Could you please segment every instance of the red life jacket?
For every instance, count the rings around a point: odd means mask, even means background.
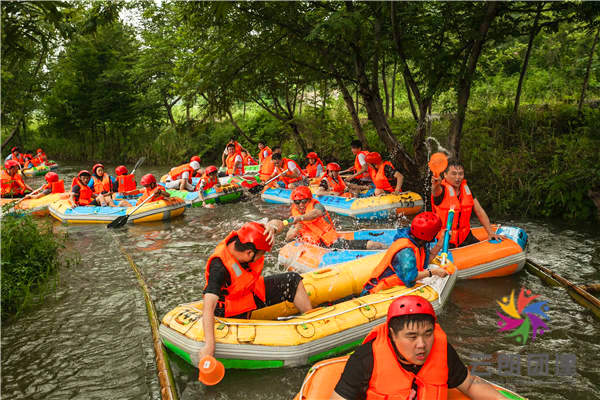
[[[408,238],[402,238],[397,240],[389,247],[384,256],[374,269],[370,277],[365,284],[365,289],[370,283],[373,287],[369,291],[369,293],[375,293],[395,286],[406,285],[395,273],[382,279],[379,279],[386,269],[391,268],[393,271],[392,261],[396,253],[406,248],[411,248],[415,254],[417,267],[418,271],[423,271],[425,260],[425,249],[416,247]]]
[[[45,184],[41,190],[42,192],[48,189],[51,189],[51,193],[63,193],[65,192],[64,185],[64,181],[62,180],[58,180],[60,181]]]
[[[205,275],[205,280],[208,284],[210,271],[209,266],[213,258],[219,258],[226,268],[230,275],[231,280],[231,284],[225,288],[224,303],[224,317],[235,316],[253,310],[257,308],[254,298],[255,295],[264,302],[266,298],[264,279],[262,273],[264,262],[264,256],[253,262],[249,263],[249,270],[242,268],[237,260],[231,254],[227,248],[227,242],[234,237],[237,236],[237,232],[231,232],[225,239],[217,245],[212,255],[208,258]]]
[[[455,216],[453,220],[450,242],[456,246],[460,245],[466,238],[469,234],[471,229],[470,224],[470,220],[474,203],[474,199],[465,179],[462,180],[460,188],[460,195],[458,196],[453,186],[444,179],[441,184],[445,187],[443,200],[437,207],[433,200],[433,194],[431,201],[433,211],[439,216],[445,226],[447,220],[449,209],[454,208],[455,212]]]
[[[355,173],[361,170],[362,167],[359,161],[359,155],[363,154],[365,156],[370,152],[366,151],[362,151],[357,154],[356,154],[355,158],[354,167]],[[354,179],[357,179],[365,178],[369,177],[369,171],[367,167],[367,171],[359,175]]]
[[[209,175],[205,174],[204,174],[196,186],[194,190],[199,191],[201,187],[202,182],[204,182],[204,186],[203,186],[202,190],[208,190],[213,187],[220,183],[219,182],[218,177],[213,178],[212,180]]]
[[[342,178],[338,175],[339,182],[335,182],[331,176],[326,172],[321,178],[319,181],[319,185],[324,179],[328,182],[328,186],[329,190],[341,195],[345,192],[346,188],[346,185]]]
[[[71,187],[73,188],[75,185],[79,186],[80,190],[79,194],[79,198],[76,202],[77,205],[82,206],[87,206],[92,202],[92,198],[93,192],[88,186],[83,184],[76,176],[73,180]]]
[[[228,175],[243,175],[244,171],[243,165],[243,158],[241,157],[241,153],[234,153],[234,154],[227,156],[226,160],[227,172]],[[235,160],[239,155],[242,160],[241,167],[235,167]]]
[[[260,164],[262,164],[264,160],[266,158],[272,155],[272,151],[268,146],[264,146],[262,150],[260,150],[259,155],[259,160]],[[267,151],[267,155],[265,158],[264,154],[265,151]]]
[[[434,328],[434,341],[430,352],[425,362],[416,375],[404,369],[399,362],[388,333],[389,331],[388,324],[385,323],[374,328],[365,338],[364,343],[372,341],[374,364],[366,395],[367,400],[408,400],[412,391],[413,380],[418,387],[416,400],[446,400],[448,396],[448,385],[447,336],[437,322]]]
[[[2,196],[11,195],[21,195],[25,193],[26,187],[22,176],[18,172],[13,176],[9,175],[9,174],[5,169],[1,169],[1,175],[0,190]]]
[[[245,157],[243,157],[243,165],[246,166],[254,165],[258,165],[258,164],[254,158],[250,155],[249,154]]]
[[[127,175],[119,175],[116,177],[118,184],[118,192],[130,192],[136,190],[137,186],[135,179],[135,177],[132,173]]]
[[[176,167],[172,168],[168,174],[173,181],[179,179],[184,172],[188,172],[189,174],[188,182],[191,183],[191,179],[194,172],[194,169],[189,165],[191,164],[187,163]]]
[[[108,175],[109,174],[104,173],[101,180],[99,179],[94,175],[92,175],[91,179],[93,180],[94,192],[95,193],[110,192],[111,190],[111,181]]]
[[[282,169],[284,170],[286,169],[289,162],[292,162],[300,173],[300,177],[292,177],[292,171],[288,171],[288,172],[281,176],[281,179],[286,185],[287,188],[290,183],[296,182],[302,180],[305,176],[302,170],[297,162],[293,160],[285,158],[282,159],[283,163]]]
[[[338,235],[334,227],[331,219],[327,211],[325,211],[325,215],[310,221],[301,221],[298,233],[303,241],[317,245],[321,243],[328,247],[332,245],[338,239]],[[311,199],[306,208],[305,214],[313,210],[315,205],[319,203],[316,199]],[[291,213],[293,217],[302,215],[295,204],[292,204],[291,209]]]
[[[24,159],[22,154],[17,152],[12,152],[12,159],[18,162],[22,166],[24,163]]]
[[[388,165],[395,169],[392,163],[388,161],[384,161],[376,170],[369,166],[369,172],[372,180],[376,188],[384,190],[387,192],[393,192],[395,189],[395,187],[391,185],[388,179],[385,175],[385,166]]]
[[[157,185],[157,187],[153,189],[149,190],[148,189],[144,187],[142,190],[142,196],[137,200],[136,205],[142,203],[146,198],[150,197],[150,194],[155,192],[156,191],[157,191],[155,196],[145,204],[162,200],[165,198],[162,194],[164,190],[161,185]]]
[[[321,166],[321,170],[326,173],[326,170],[322,162],[318,157],[316,163],[312,164],[309,161],[309,163],[306,167],[306,172],[309,178],[313,178],[317,177],[317,169],[319,165]]]
[[[43,152],[37,154],[37,158],[39,158],[42,162],[46,162],[47,161],[47,157],[45,153]]]
[[[31,159],[30,162],[36,167],[41,165],[44,161],[38,156]]]
[[[275,166],[272,160],[272,154],[270,154],[270,155],[266,157],[261,161],[261,165],[259,171],[260,179],[261,181],[265,181],[269,179],[269,178],[273,173],[275,169]]]

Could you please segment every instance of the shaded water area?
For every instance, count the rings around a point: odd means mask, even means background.
[[[201,298],[204,285],[205,261],[218,242],[245,222],[266,217],[287,217],[287,207],[270,205],[255,197],[242,202],[209,209],[195,208],[187,210],[185,216],[170,222],[130,225],[113,232],[100,225],[65,226],[53,221],[55,231],[69,233],[68,245],[81,253],[80,266],[61,271],[57,292],[35,310],[2,327],[2,398],[13,399],[159,399],[160,394],[149,327],[144,302],[133,273],[119,247],[131,256],[144,275],[160,317],[177,305]],[[438,319],[466,364],[473,365],[477,354],[484,354],[488,366],[479,370],[490,374],[489,379],[532,399],[600,399],[600,323],[591,312],[574,303],[562,288],[549,287],[525,270],[511,277],[482,280],[459,281]],[[600,229],[570,226],[560,222],[514,219],[497,221],[524,228],[530,236],[529,257],[576,283],[600,283]],[[215,387],[206,387],[197,381],[197,371],[169,352],[180,399],[291,399],[299,389],[309,367],[251,371],[228,371],[223,381]],[[549,302],[549,331],[526,345],[518,345],[513,339],[498,331],[497,300],[524,287]],[[547,354],[550,361],[549,376],[532,376],[527,369],[527,356],[534,354]],[[408,224],[408,219],[383,223],[359,224],[348,218],[334,217],[338,228],[393,227]],[[556,357],[569,353],[576,354],[576,370],[572,376],[556,376]],[[504,377],[497,366],[510,355],[516,355],[520,360],[520,375]],[[280,236],[272,253],[266,258],[265,274],[284,271],[276,262],[276,255],[283,242]],[[148,172],[158,173],[167,169],[142,167],[138,175]],[[75,168],[62,168],[61,175],[73,176]]]

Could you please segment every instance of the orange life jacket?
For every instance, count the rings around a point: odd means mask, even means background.
[[[326,180],[328,183],[329,190],[339,194],[340,195],[344,193],[346,188],[346,185],[342,178],[338,175],[339,182],[335,182],[331,176],[326,172],[321,178],[319,182],[320,185],[321,181]]]
[[[286,187],[291,183],[296,182],[302,180],[305,176],[301,168],[297,162],[293,160],[285,158],[282,159],[283,163],[282,169],[284,170],[286,169],[289,162],[292,162],[300,173],[300,177],[292,177],[293,172],[291,170],[281,176],[281,180],[286,183]]]
[[[446,400],[448,395],[448,385],[447,336],[437,322],[434,328],[434,341],[430,352],[425,362],[416,375],[403,368],[398,360],[397,356],[388,334],[389,330],[388,324],[384,323],[374,328],[365,338],[364,343],[372,341],[374,364],[366,395],[367,400],[408,400],[412,391],[413,380],[418,387],[416,400]]]
[[[199,192],[201,185],[201,183],[204,182],[204,186],[202,190],[208,190],[213,187],[220,183],[219,182],[218,177],[213,178],[212,180],[209,175],[205,174],[204,174],[196,186],[194,190]]]
[[[136,180],[135,182],[135,177],[132,173],[127,175],[119,175],[116,177],[118,184],[118,192],[128,192],[135,191],[137,187]]]
[[[83,184],[76,176],[73,180],[71,187],[73,188],[75,185],[79,186],[80,190],[79,194],[79,198],[76,202],[77,205],[82,206],[87,206],[92,202],[92,198],[93,192],[88,186]]]
[[[310,221],[301,221],[298,233],[303,241],[317,245],[321,243],[328,247],[332,245],[338,239],[338,235],[334,227],[331,219],[327,211],[325,211],[325,215]],[[306,208],[305,214],[313,210],[318,201],[314,199],[311,199]],[[291,213],[293,217],[302,215],[295,204],[292,204],[291,209]]]
[[[0,184],[1,188],[1,196],[10,195],[21,195],[25,193],[26,187],[22,176],[18,172],[13,176],[9,175],[9,174],[5,169],[1,169],[1,180]]]
[[[64,182],[63,180],[58,180],[60,181],[45,184],[41,190],[42,192],[48,189],[51,189],[51,193],[65,193]]]
[[[147,202],[149,203],[161,200],[163,200],[165,196],[161,196],[164,191],[163,187],[159,185],[153,189],[149,190],[148,189],[144,187],[142,190],[142,196],[137,200],[136,204],[140,204],[153,193],[156,191],[156,193],[152,199]]]
[[[262,275],[264,263],[264,256],[253,262],[249,263],[249,270],[242,268],[237,260],[231,254],[227,248],[227,242],[238,234],[232,231],[225,239],[217,245],[212,255],[208,258],[205,275],[205,280],[208,284],[210,271],[209,266],[213,258],[219,258],[226,268],[230,275],[231,283],[225,290],[224,299],[224,317],[235,316],[253,310],[257,308],[254,298],[255,295],[264,302],[266,298],[264,279]]]
[[[460,245],[466,238],[469,234],[471,229],[470,224],[470,220],[474,203],[474,199],[465,179],[461,182],[460,191],[460,196],[458,196],[453,186],[444,179],[441,183],[445,187],[443,200],[437,207],[433,200],[433,194],[431,201],[433,211],[437,214],[445,225],[448,215],[449,209],[454,208],[455,212],[455,216],[452,223],[450,242],[456,246]]]
[[[272,151],[268,146],[264,146],[262,150],[260,150],[259,155],[259,160],[260,164],[262,164],[264,160],[266,158],[272,155]],[[264,154],[265,151],[267,151],[267,155],[265,158]]]
[[[373,286],[369,291],[369,293],[375,293],[395,286],[406,285],[395,273],[380,280],[380,278],[386,269],[391,268],[393,271],[392,261],[396,253],[406,248],[412,249],[416,258],[416,263],[418,271],[423,271],[426,259],[425,254],[425,249],[416,247],[408,238],[400,238],[393,243],[388,249],[383,257],[373,271],[365,286],[365,289],[369,284]]]
[[[236,152],[237,153],[227,156],[226,160],[227,172],[228,175],[243,175],[244,171],[243,164],[243,159],[241,156],[241,154]],[[242,160],[241,167],[235,167],[235,160],[239,155]]]
[[[388,165],[395,169],[392,163],[388,161],[384,161],[378,168],[377,170],[369,166],[369,172],[372,180],[376,188],[384,190],[387,192],[393,192],[395,189],[395,187],[391,185],[388,179],[385,175],[385,166]]]
[[[362,167],[359,161],[359,155],[363,154],[365,156],[370,152],[366,151],[362,151],[355,155],[354,169],[356,173],[357,172],[360,171]],[[368,178],[369,176],[369,172],[367,167],[367,171],[359,175],[354,179],[357,179]]]
[[[47,161],[47,157],[45,153],[43,152],[37,154],[37,158],[38,158],[43,162]]]
[[[23,165],[24,163],[24,159],[22,154],[17,152],[12,152],[12,159],[18,162],[19,162],[20,165]]]
[[[322,162],[318,157],[316,162],[317,163],[311,164],[309,160],[309,164],[306,167],[306,172],[308,176],[308,177],[313,178],[317,177],[317,169],[319,165],[320,165],[323,172],[327,172]]]
[[[245,157],[243,157],[243,165],[246,166],[254,165],[258,165],[258,164],[254,158],[249,154]]]
[[[110,192],[111,190],[111,182],[110,177],[105,172],[101,180],[99,179],[94,175],[93,174],[91,178],[93,181],[94,193]]]
[[[38,157],[34,157],[29,161],[36,167],[42,164],[44,162],[39,156]]]
[[[176,167],[172,168],[169,173],[168,175],[170,176],[171,180],[175,180],[180,179],[181,175],[185,172],[189,173],[188,183],[189,181],[191,184],[191,179],[194,172],[194,169],[189,165],[191,164],[187,163]]]
[[[261,161],[261,165],[259,171],[260,179],[261,181],[265,181],[269,179],[269,178],[273,173],[275,169],[275,166],[272,160],[272,154],[270,154],[270,155],[266,157]]]

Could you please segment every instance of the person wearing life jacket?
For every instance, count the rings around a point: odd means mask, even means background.
[[[309,243],[329,248],[362,250],[367,249],[378,249],[385,248],[384,243],[368,240],[349,240],[339,237],[336,231],[330,216],[321,203],[317,200],[313,198],[311,190],[306,186],[298,186],[292,191],[291,196],[292,201],[291,210],[291,216],[288,220],[284,221],[284,225],[293,225],[286,234],[286,240],[291,241],[297,239]]]
[[[330,398],[331,400],[354,399],[380,400],[384,399],[413,400],[446,400],[448,396],[448,389],[456,388],[469,398],[478,400],[505,399],[493,386],[484,380],[471,374],[449,341],[446,334],[436,320],[436,314],[431,304],[423,296],[407,295],[395,299],[388,308],[386,322],[373,328],[358,348],[350,356]]]
[[[244,167],[245,166],[258,165],[258,163],[246,150],[242,150],[241,153],[242,158]]]
[[[369,166],[369,173],[372,181],[375,186],[375,195],[379,195],[389,193],[400,194],[403,181],[403,175],[395,169],[392,163],[388,161],[383,161],[381,155],[376,152],[371,152],[366,155],[365,159]]]
[[[366,155],[370,152],[362,149],[362,142],[359,140],[353,140],[351,143],[351,150],[355,157],[354,165],[350,168],[347,169],[340,172],[342,174],[352,172],[352,175],[345,177],[346,181],[358,185],[365,185],[370,183],[371,181],[368,169],[368,165],[365,159]]]
[[[97,199],[98,197],[88,185],[91,180],[91,173],[86,170],[81,170],[76,177],[72,181],[69,201],[72,207],[83,206],[99,206],[100,204]]]
[[[308,159],[308,163],[306,166],[305,172],[308,177],[311,178],[321,177],[325,173],[325,168],[322,161],[318,156],[316,152],[313,151],[308,153],[306,157]]]
[[[266,145],[266,141],[262,140],[260,140],[257,145],[258,145],[259,151],[258,158],[259,156],[259,164],[262,165],[265,158],[271,155],[274,152]]]
[[[124,165],[120,165],[115,168],[116,179],[117,183],[117,189],[113,195],[114,200],[118,194],[126,198],[137,195],[142,192],[137,189],[137,185],[134,174],[129,174],[128,169]]]
[[[236,152],[236,148],[234,144],[230,143],[227,147],[228,154],[226,158],[226,175],[236,175],[240,176],[244,174],[244,169],[243,158],[241,152]]]
[[[439,216],[445,227],[449,210],[453,207],[455,211],[450,239],[450,248],[460,247],[480,242],[471,232],[470,220],[473,210],[481,223],[488,235],[488,240],[500,240],[507,238],[503,235],[496,234],[485,211],[477,200],[473,195],[464,176],[464,166],[457,160],[450,159],[442,178],[432,176],[432,181],[431,202],[433,211]],[[436,247],[441,248],[441,240]]]
[[[142,195],[137,201],[135,205],[139,205],[146,199],[151,196],[154,197],[145,204],[165,199],[171,196],[162,186],[158,185],[156,179],[153,174],[145,174],[141,179],[140,183],[144,188],[142,191]]]
[[[214,187],[220,187],[218,176],[218,171],[215,165],[210,165],[205,169],[204,174],[194,189],[199,193],[199,197],[204,203],[204,191],[208,190]],[[206,206],[206,204],[203,205]]]
[[[88,185],[93,191],[96,196],[95,199],[101,206],[107,206],[114,207],[116,206],[111,195],[118,190],[118,184],[116,179],[105,172],[103,164],[97,163],[92,168],[92,175]]]
[[[19,150],[20,150],[18,146],[14,146],[11,150],[11,152],[5,159],[5,161],[12,160],[16,161],[19,165],[20,169],[24,164],[23,156],[22,155]]]
[[[192,177],[199,178],[203,176],[204,174],[204,172],[202,168],[198,169],[200,170],[195,171]],[[201,161],[201,158],[197,155],[195,155],[190,158],[190,163],[195,161],[199,163],[200,165]]]
[[[275,154],[281,154],[281,148],[278,146],[274,146],[272,152],[272,153],[265,157],[261,162],[259,170],[259,175],[261,182],[265,182],[274,176],[275,169],[275,165],[271,157]],[[277,184],[273,182],[268,186],[271,187]]]
[[[297,162],[289,158],[283,158],[280,153],[274,153],[271,157],[275,167],[273,174],[268,179],[274,177],[287,169],[287,171],[282,175],[276,183],[281,187],[293,189],[294,187],[308,184],[308,181],[301,168]]]
[[[215,317],[238,318],[248,318],[253,310],[287,301],[292,302],[300,312],[304,313],[312,309],[309,297],[302,283],[302,276],[295,272],[287,272],[263,277],[262,273],[264,265],[265,253],[271,250],[275,235],[283,230],[283,223],[279,220],[271,220],[265,224],[254,222],[248,222],[239,229],[230,233],[225,239],[218,244],[206,264],[202,325],[204,333],[204,346],[200,351],[200,358],[207,355],[213,355],[215,350],[214,323]]]
[[[50,194],[57,193],[65,193],[64,182],[63,180],[59,180],[59,175],[54,172],[49,172],[45,174],[45,179],[47,183],[44,185],[39,193],[28,196],[33,199],[39,198]]]
[[[5,162],[5,168],[0,171],[1,177],[0,190],[1,188],[1,197],[6,198],[20,198],[24,196],[27,191],[32,191],[31,187],[25,183],[22,176],[19,172],[20,165],[17,161],[10,159]]]
[[[230,138],[230,139],[227,144],[222,155],[222,165],[220,166],[225,167],[226,165],[226,159],[229,155],[229,152],[228,147],[231,145],[235,146],[234,147],[234,152],[240,155],[242,150],[246,150],[233,138]]]
[[[43,159],[38,155],[36,155],[36,156],[30,159],[30,163],[33,164],[34,167],[37,167],[41,165],[45,165],[45,163]]]
[[[36,156],[44,163],[45,163],[49,160],[48,159],[45,153],[41,148],[38,148],[36,151]]]
[[[434,275],[441,277],[447,276],[449,271],[456,269],[453,263],[448,263],[442,268],[432,264],[425,268],[431,258],[428,250],[427,244],[435,239],[442,226],[441,220],[433,212],[422,212],[413,219],[410,228],[404,228],[398,229],[394,242],[387,250],[381,261],[376,265],[364,286],[361,296],[376,292],[400,285],[411,287],[419,280]]]
[[[22,153],[23,160],[23,164],[22,162],[23,169],[26,169],[35,167],[36,165],[32,162],[33,156],[31,153],[24,153],[23,155]]]
[[[336,163],[332,162],[327,165],[326,173],[322,175],[319,179],[319,186],[317,190],[317,195],[330,195],[341,196],[348,192],[349,188],[339,174],[341,167]]]
[[[196,161],[192,161],[192,162],[175,167],[171,169],[167,177],[166,186],[167,189],[176,189],[181,190],[194,191],[195,186],[192,183],[192,178],[195,173],[201,169],[200,163]]]

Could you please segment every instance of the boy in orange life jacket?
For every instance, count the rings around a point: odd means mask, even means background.
[[[338,163],[332,163],[327,164],[326,173],[320,176],[319,185],[317,192],[318,195],[329,195],[340,196],[347,192],[348,192],[349,188],[344,181],[339,175],[341,168]]]
[[[310,310],[312,306],[299,274],[294,272],[289,272],[263,277],[264,255],[271,249],[275,233],[280,233],[284,226],[280,220],[271,220],[265,225],[255,222],[249,222],[236,231],[232,232],[221,242],[217,246],[207,262],[205,275],[206,285],[204,291],[203,316],[203,329],[205,337],[205,345],[200,352],[200,359],[206,355],[213,355],[215,350],[214,325],[214,316],[242,318],[247,318],[253,310],[286,301],[291,301],[302,314]]]
[[[242,158],[244,167],[245,166],[258,165],[258,163],[246,150],[242,150],[241,153]]]
[[[5,169],[0,170],[1,178],[1,196],[4,198],[19,198],[24,196],[26,191],[32,191],[32,188],[24,182],[23,178],[19,171],[20,166],[19,162],[13,159],[10,159],[5,162]]]
[[[241,149],[238,153],[234,144],[230,143],[227,147],[227,152],[226,165],[227,169],[226,171],[227,175],[243,175],[244,170],[243,167],[243,158],[241,154]]]
[[[100,205],[96,199],[96,195],[93,191],[88,185],[91,179],[91,173],[86,170],[81,170],[78,174],[73,180],[71,187],[70,197],[69,200],[72,207],[83,206],[98,206]]]
[[[353,174],[347,177],[348,182],[359,185],[367,184],[371,181],[368,170],[368,165],[365,159],[366,156],[369,152],[365,150],[362,150],[362,142],[359,140],[353,140],[351,143],[351,150],[355,157],[355,161],[352,167],[347,169],[340,172],[341,174],[349,172],[353,172]]]
[[[290,223],[296,225],[289,230],[286,236],[286,240],[290,241],[298,238],[303,241],[314,244],[330,248],[349,249],[355,249],[359,250],[370,249],[377,249],[386,248],[383,243],[367,240],[348,240],[339,238],[328,213],[325,209],[317,200],[312,198],[312,194],[309,188],[305,186],[299,186],[292,191],[291,196],[292,202],[291,211],[292,217],[284,222],[284,226]]]
[[[117,183],[117,189],[113,196],[114,200],[118,193],[125,197],[135,196],[141,192],[136,188],[137,186],[134,174],[129,174],[128,169],[124,165],[120,165],[115,168],[116,179]]]
[[[431,257],[427,249],[427,244],[435,239],[442,226],[441,219],[433,212],[423,212],[414,217],[410,227],[399,229],[393,244],[389,248],[380,262],[373,270],[370,277],[364,285],[361,296],[381,291],[394,286],[403,285],[411,288],[418,280],[434,275],[445,278],[448,274],[445,270],[434,265],[429,265],[429,269],[424,269]],[[454,268],[453,264],[449,268]]]
[[[192,184],[192,176],[201,169],[200,163],[196,161],[192,161],[189,163],[183,164],[179,166],[172,168],[169,173],[167,177],[166,188],[171,189],[194,191],[194,187]]]
[[[490,384],[478,377],[471,375],[453,347],[449,342],[445,333],[436,321],[435,311],[427,300],[419,296],[407,295],[394,300],[388,310],[387,319],[385,323],[376,327],[368,334],[363,342],[349,358],[342,374],[330,398],[332,400],[349,399],[383,399],[388,398],[412,400],[447,400],[448,388],[456,388],[471,399],[504,399],[503,395],[496,391]]]
[[[471,233],[470,220],[472,210],[476,214],[481,224],[485,229],[488,235],[488,240],[502,240],[505,236],[496,234],[491,226],[489,218],[484,210],[478,201],[473,195],[464,177],[464,166],[457,160],[449,160],[447,168],[444,173],[444,178],[432,176],[432,200],[431,202],[433,211],[439,216],[445,225],[449,209],[454,208],[455,210],[450,241],[450,248],[459,247],[477,243],[478,239]],[[433,250],[438,250],[433,254],[437,254],[442,245],[441,240]]]
[[[221,187],[218,178],[218,171],[215,165],[209,165],[205,170],[204,174],[196,186],[195,191],[197,191],[199,195],[200,200],[204,203],[204,198],[203,194],[205,190],[208,190],[213,187]],[[207,203],[202,206],[208,207]]]
[[[291,159],[282,157],[280,153],[272,153],[271,159],[275,167],[274,171],[271,177],[273,177],[279,174],[285,169],[289,170],[279,178],[278,184],[287,188],[293,189],[294,187],[308,184],[308,183],[300,167],[297,162]]]
[[[45,174],[45,179],[47,183],[39,193],[31,195],[30,198],[35,199],[48,195],[52,193],[65,193],[64,185],[64,181],[59,179],[58,174],[54,172],[49,172]]]
[[[260,140],[257,145],[258,145],[259,151],[258,158],[259,156],[259,163],[262,165],[264,159],[272,154],[274,152],[267,146],[266,145],[266,141],[264,140]]]
[[[222,165],[220,166],[225,167],[226,165],[226,159],[229,154],[228,149],[229,145],[233,145],[234,147],[234,152],[240,154],[242,150],[246,150],[233,138],[230,138],[230,139],[226,146],[222,155]]]
[[[311,178],[321,177],[325,171],[325,168],[322,161],[318,156],[316,152],[313,151],[308,153],[306,157],[309,161],[306,167],[305,171],[308,177]]]
[[[144,189],[142,192],[142,196],[137,200],[136,205],[140,204],[154,192],[153,198],[147,202],[153,202],[161,200],[170,197],[170,195],[162,186],[158,186],[155,178],[153,174],[147,174],[142,177],[140,182]]]
[[[375,187],[375,195],[379,195],[389,193],[400,194],[403,181],[403,175],[395,169],[391,162],[387,161],[383,161],[381,155],[376,152],[372,152],[366,155],[365,159],[369,166],[369,173]]]

